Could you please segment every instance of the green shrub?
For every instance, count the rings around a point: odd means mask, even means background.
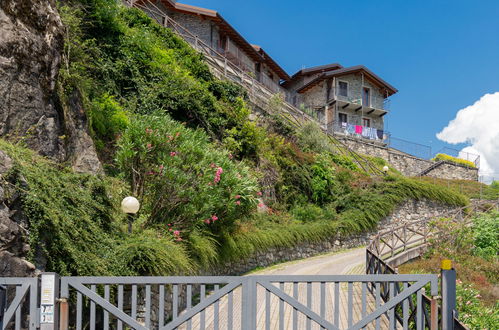
[[[431,159],[434,161],[446,161],[457,164],[463,165],[469,167],[475,168],[476,167],[474,163],[470,161],[454,157],[450,156],[450,155],[438,153],[434,158]]]
[[[312,176],[311,181],[312,200],[318,204],[323,205],[331,202],[336,199],[339,191],[339,188],[335,176],[335,168],[332,164],[330,158],[326,155],[321,154],[316,157],[315,163],[310,166]]]
[[[249,168],[240,163],[231,160],[229,153],[210,144],[207,135],[200,130],[192,130],[162,114],[135,116],[118,143],[117,161],[120,169],[130,183],[133,191],[143,202],[143,211],[149,215],[148,224],[171,224],[172,229],[181,231],[183,236],[197,227],[208,228],[215,232],[231,227],[235,220],[249,213],[256,207],[257,182],[249,173]]]
[[[103,95],[93,100],[89,114],[91,122],[91,127],[98,138],[107,141],[114,141],[119,134],[125,130],[129,123],[129,118],[121,106],[113,97],[106,93],[103,94]]]
[[[492,307],[484,306],[481,300],[481,296],[477,290],[470,284],[464,284],[458,281],[456,288],[457,304],[456,308],[459,313],[459,320],[472,329],[496,329],[499,324],[499,303]]]
[[[473,222],[473,236],[474,254],[486,258],[499,257],[499,213],[496,211],[489,214],[483,214],[475,218]]]
[[[334,153],[338,150],[332,143],[331,141],[318,125],[317,123],[310,121],[303,125],[298,129],[296,134],[298,141],[298,145],[305,151],[320,153],[327,152]]]
[[[22,199],[22,211],[29,223],[28,241],[31,248],[29,259],[39,267],[65,275],[107,275],[116,274],[115,262],[112,252],[117,241],[122,240],[121,221],[122,214],[117,208],[121,199],[127,192],[123,183],[115,179],[83,174],[73,173],[71,169],[61,167],[57,164],[38,156],[33,152],[0,140],[0,149],[6,152],[14,161],[14,168],[6,178]],[[38,263],[45,258],[44,264]]]
[[[130,236],[124,237],[124,241],[116,246],[113,252],[115,259],[119,261],[117,268],[117,273],[129,275],[154,276],[177,275],[186,275],[194,272],[195,268],[187,253],[182,245],[175,244],[173,240],[167,237],[163,237],[159,236],[157,231],[149,231],[135,233]]]

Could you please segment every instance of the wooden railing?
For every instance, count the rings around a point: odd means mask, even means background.
[[[398,266],[413,259],[421,256],[426,250],[430,241],[439,236],[439,228],[431,225],[435,218],[429,218],[407,223],[379,233],[371,240],[366,250],[366,274],[398,274]],[[471,225],[471,218],[478,212],[487,212],[499,208],[499,202],[481,201],[469,206],[459,208],[438,216],[440,218],[449,218],[449,221],[458,222],[467,225]],[[434,308],[435,298],[422,294],[425,316]],[[467,327],[454,317],[454,329],[467,329]],[[390,296],[390,288],[382,286],[384,296]],[[430,327],[430,320],[426,316],[425,321],[426,326]],[[411,309],[415,303],[410,302]],[[395,286],[395,291],[401,289]],[[401,322],[400,315],[396,317]]]
[[[163,26],[170,29],[174,33],[182,38],[203,55],[213,74],[220,79],[227,79],[240,85],[247,90],[251,104],[273,116],[277,116],[295,128],[301,127],[308,122],[318,123],[314,118],[289,103],[291,99],[289,92],[281,86],[278,86],[278,93],[274,88],[270,89],[256,79],[252,73],[246,72],[220,52],[205,43],[187,29],[172,19],[151,2],[147,2],[147,7],[143,3],[145,2],[138,3],[131,0],[123,0],[124,5],[137,8],[145,12]],[[326,127],[321,126],[330,141],[337,149],[338,153],[351,157],[354,162],[363,170],[373,176],[384,176],[383,172],[375,166],[367,159],[353,150],[346,144],[327,133]],[[269,102],[278,95],[282,101],[278,109],[270,109]]]

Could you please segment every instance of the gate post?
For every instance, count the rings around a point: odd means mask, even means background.
[[[256,282],[252,276],[247,277],[243,278],[242,285],[242,320],[241,324],[242,326],[242,330],[256,330],[256,294],[257,296],[256,287]]]
[[[59,295],[59,276],[55,273],[42,273],[41,275],[40,318],[40,330],[58,330],[58,317],[59,315],[57,303]]]
[[[451,260],[444,259],[446,260],[442,260],[441,269],[441,282],[442,304],[442,329],[453,330],[454,328],[454,318],[456,306],[456,273],[452,266]]]
[[[0,329],[3,329],[3,320],[6,307],[7,303],[7,299],[6,288],[2,285],[0,285]]]

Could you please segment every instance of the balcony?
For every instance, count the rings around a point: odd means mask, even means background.
[[[349,90],[347,92],[339,93],[338,89],[333,89],[333,96],[328,102],[329,105],[337,105],[339,110],[351,110],[355,112],[355,113],[360,112],[364,114],[382,117],[388,113],[390,105],[390,100],[379,95],[374,94],[370,96],[368,100],[363,100],[360,93],[354,93]]]
[[[327,124],[327,132],[330,134],[339,135],[353,138],[362,139],[367,141],[378,142],[385,144],[389,142],[390,138],[390,133],[385,131],[371,127],[369,127],[350,123],[334,121]]]

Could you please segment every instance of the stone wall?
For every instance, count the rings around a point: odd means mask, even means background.
[[[425,175],[430,177],[451,179],[472,180],[477,181],[479,176],[477,168],[471,168],[458,164],[451,163],[447,162],[442,162],[437,166]]]
[[[266,251],[259,252],[249,258],[228,264],[214,271],[209,272],[209,275],[240,275],[258,267],[266,267],[276,263],[306,258],[325,253],[367,245],[372,237],[378,232],[407,222],[425,219],[429,219],[438,216],[443,216],[455,209],[455,207],[428,200],[409,200],[397,207],[391,215],[380,220],[378,228],[375,231],[358,235],[348,235],[344,236],[338,235],[332,237],[328,240],[320,242],[305,242],[293,247],[272,248]]]
[[[338,82],[340,81],[347,82],[348,86],[348,99],[353,100],[362,100],[362,88],[366,87],[370,89],[371,98],[370,103],[372,107],[379,109],[383,109],[383,101],[384,99],[379,87],[378,87],[373,84],[364,76],[363,80],[361,73],[356,73],[338,77],[336,80],[336,87],[338,87]]]
[[[387,228],[388,227],[394,227],[419,220],[436,218],[438,216],[443,216],[457,208],[427,199],[421,200],[410,200],[398,206],[392,214],[386,217],[381,220],[381,227]]]
[[[359,153],[384,159],[393,167],[399,171],[404,175],[409,176],[417,176],[434,164],[434,161],[424,159],[413,156],[385,146],[383,144],[375,142],[369,142],[364,140],[339,136],[337,138],[343,141],[351,149]],[[478,169],[466,167],[458,164],[444,162],[424,175],[426,176],[447,179],[478,180]]]

